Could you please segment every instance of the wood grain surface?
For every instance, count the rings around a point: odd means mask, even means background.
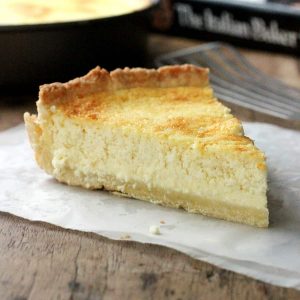
[[[0,299],[24,300],[39,299],[198,299],[300,299],[300,291],[273,286],[233,272],[227,271],[203,262],[195,260],[177,251],[164,247],[137,243],[130,241],[114,241],[89,233],[66,230],[44,223],[32,222],[0,212]],[[253,51],[243,51],[250,61],[267,73],[297,87],[300,87],[299,65],[297,59],[286,56]],[[22,122],[23,111],[34,111],[35,96],[25,96],[19,99],[9,96],[0,98],[0,131]],[[189,40],[153,35],[150,40],[150,51],[153,56],[176,49],[194,45],[199,42]],[[279,124],[283,126],[300,128],[298,123],[283,122],[278,119],[272,118],[237,107],[232,107],[235,113],[243,119],[263,121]]]

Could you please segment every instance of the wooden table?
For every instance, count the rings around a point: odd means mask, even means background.
[[[177,251],[160,246],[146,245],[129,241],[114,241],[96,235],[61,229],[48,224],[32,222],[3,213],[0,213],[0,299],[24,300],[29,299],[187,299],[294,299],[300,299],[300,291],[272,286],[242,275],[227,271],[203,262],[195,260]],[[250,61],[267,73],[300,88],[299,62],[295,59],[287,56],[253,51],[243,51]],[[7,99],[0,99],[0,130],[5,129],[22,122],[22,115],[25,110],[34,111],[34,104],[35,97],[27,97],[23,104],[13,104],[9,96]],[[154,55],[183,47],[195,45],[197,41],[153,35],[150,40],[150,52]],[[232,107],[235,113],[243,119],[272,122],[288,127],[295,127],[300,129],[299,124],[282,121],[236,107]]]

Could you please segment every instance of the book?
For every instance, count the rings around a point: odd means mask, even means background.
[[[225,41],[240,46],[245,46],[251,48],[258,48],[272,51],[285,52],[297,55],[300,55],[300,2],[291,1],[285,2],[267,2],[263,0],[227,0],[223,1],[217,0],[174,0],[174,1],[162,0],[160,10],[154,15],[153,24],[155,29],[164,32],[175,35],[194,38],[201,40],[214,40]]]

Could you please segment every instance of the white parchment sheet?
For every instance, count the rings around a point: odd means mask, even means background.
[[[300,289],[300,132],[261,123],[245,123],[245,131],[267,155],[269,171],[269,204],[271,223],[269,229],[260,229],[188,213],[181,210],[166,208],[141,201],[118,197],[104,191],[91,191],[58,183],[36,166],[23,124],[0,134],[0,210],[31,220],[37,220],[51,223],[66,228],[96,233],[117,240],[129,234],[131,240],[163,245],[179,250],[193,257],[273,284]],[[162,219],[166,223],[160,226],[161,235],[149,234],[149,226],[159,224]]]

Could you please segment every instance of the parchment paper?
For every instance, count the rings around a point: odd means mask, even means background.
[[[164,245],[181,251],[193,257],[273,284],[300,289],[300,132],[261,123],[245,123],[245,131],[267,155],[269,171],[269,206],[272,223],[268,229],[260,229],[210,218],[131,199],[118,197],[103,191],[89,191],[81,188],[71,187],[57,182],[37,167],[23,126],[19,126],[4,132],[0,133],[0,210],[31,220],[37,220],[51,223],[66,228],[96,233],[114,239],[129,238],[136,241]],[[149,225],[159,225],[162,220],[166,223],[160,227],[161,235],[149,234]]]

